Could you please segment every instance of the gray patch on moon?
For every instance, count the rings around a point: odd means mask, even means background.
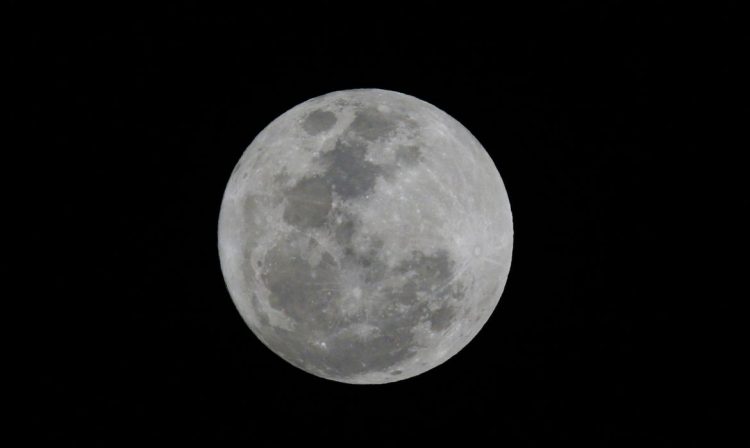
[[[420,251],[413,251],[411,258],[402,262],[397,266],[396,271],[403,274],[412,275],[421,282],[421,285],[433,285],[443,279],[450,278],[453,263],[448,252],[444,249],[440,249],[434,254],[430,255],[426,255]]]
[[[335,223],[333,226],[333,232],[335,240],[340,246],[344,248],[346,254],[346,249],[349,249],[349,254],[354,254],[354,251],[351,245],[352,239],[355,233],[357,225],[355,219],[349,215],[344,215],[337,218],[340,222]]]
[[[313,110],[306,118],[302,124],[303,129],[310,135],[316,135],[328,130],[333,127],[337,120],[336,116],[333,112],[320,110]]]
[[[383,246],[383,240],[376,238],[371,240],[367,246],[363,248],[356,248],[354,242],[354,238],[360,226],[355,216],[344,213],[338,216],[330,223],[331,231],[337,244],[342,248],[343,260],[344,263],[351,263],[362,268],[361,280],[367,284],[371,284],[382,280],[386,274],[387,267],[380,252]]]
[[[322,226],[326,221],[328,215],[332,207],[332,197],[330,185],[327,179],[320,177],[308,177],[301,180],[292,188],[286,192],[287,205],[284,211],[283,218],[288,224],[301,228]]]
[[[431,330],[437,332],[442,331],[448,328],[453,321],[456,314],[455,308],[445,305],[438,309],[431,312],[428,319],[429,319]]]
[[[279,185],[283,187],[290,179],[290,177],[286,170],[282,170],[273,177],[273,181]]]
[[[265,258],[263,271],[261,275],[264,284],[270,292],[269,301],[270,306],[280,311],[298,323],[312,320],[324,326],[330,324],[330,319],[326,311],[329,304],[339,296],[336,287],[330,287],[338,281],[338,267],[330,253],[324,252],[319,263],[314,267],[306,260],[304,251],[299,247],[301,236],[290,241],[283,241],[271,248]]]
[[[393,118],[373,107],[367,107],[357,111],[354,120],[351,124],[349,129],[354,133],[364,139],[369,141],[373,141],[385,138],[395,130],[397,126],[397,122]]]
[[[278,342],[285,358],[302,367],[323,373],[327,376],[342,379],[351,379],[362,373],[375,370],[387,370],[415,356],[419,347],[415,339],[414,327],[427,320],[436,332],[449,326],[455,314],[450,307],[444,306],[435,313],[428,313],[430,301],[419,296],[431,294],[437,284],[443,284],[451,277],[453,264],[447,252],[439,251],[435,254],[427,255],[417,251],[393,269],[362,283],[364,299],[376,306],[364,306],[360,312],[349,315],[342,313],[339,302],[346,299],[347,291],[341,289],[341,269],[327,251],[315,267],[306,259],[304,237],[298,235],[288,240],[281,241],[267,252],[261,277],[270,292],[269,305],[294,320],[293,330],[269,326],[267,318],[263,320],[263,334]],[[357,270],[371,270],[372,264],[378,264],[385,269],[378,243],[372,243],[370,252],[362,257],[354,257],[350,260]],[[408,279],[402,286],[384,290],[382,295],[378,296],[377,287],[383,280],[400,277]],[[307,240],[306,246],[317,244]]]
[[[350,199],[362,196],[371,191],[375,185],[376,179],[380,172],[380,167],[366,160],[365,156],[368,148],[366,144],[355,141],[345,141],[339,140],[332,151],[322,154],[321,161],[328,166],[325,176],[335,192],[344,199]]]
[[[421,155],[421,151],[419,147],[415,145],[402,145],[397,148],[396,157],[397,167],[399,163],[410,167],[416,165],[419,161]]]

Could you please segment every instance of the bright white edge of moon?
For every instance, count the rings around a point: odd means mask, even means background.
[[[512,212],[504,184],[492,159],[473,135],[453,118],[431,104],[402,93],[377,89],[356,89],[329,93],[303,102],[275,119],[253,140],[236,165],[226,187],[219,216],[218,237],[221,268],[232,299],[249,328],[271,350],[296,367],[320,377],[352,384],[381,384],[414,377],[441,364],[465,347],[485,325],[500,299],[510,269],[513,240]]]

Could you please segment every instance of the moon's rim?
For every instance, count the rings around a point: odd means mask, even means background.
[[[219,225],[217,229],[217,239],[219,260],[226,287],[235,306],[248,326],[258,339],[275,354],[299,369],[320,378],[330,381],[348,384],[364,385],[387,384],[402,381],[419,376],[446,362],[467,346],[481,331],[492,316],[499,303],[506,288],[512,265],[513,248],[515,239],[513,221],[513,215],[508,191],[496,165],[491,156],[471,132],[448,113],[428,102],[409,94],[386,89],[370,87],[356,88],[332,91],[309,99],[294,106],[271,121],[250,143],[243,152],[242,156],[249,150],[264,132],[278,122],[283,117],[304,109],[305,105],[334,96],[344,96],[349,93],[372,93],[385,96],[393,96],[415,102],[425,107],[439,111],[443,116],[460,126],[476,143],[492,161],[495,172],[505,195],[510,223],[508,233],[510,241],[508,247],[508,258],[506,278],[492,307],[487,313],[483,323],[477,329],[455,353],[431,365],[426,369],[400,378],[386,379],[382,381],[370,381],[353,378],[332,378],[303,368],[285,359],[272,347],[264,341],[244,317],[240,305],[229,288],[229,280],[226,276],[227,268],[225,264],[223,250],[221,242],[222,234],[222,216],[227,198],[229,182],[223,193],[219,211]],[[235,173],[230,175],[230,182]]]

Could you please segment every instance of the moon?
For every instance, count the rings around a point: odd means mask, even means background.
[[[442,110],[413,96],[381,89],[354,89],[334,92],[305,101],[279,116],[257,135],[238,161],[226,186],[219,215],[218,244],[220,263],[227,288],[243,320],[264,345],[289,363],[315,376],[350,384],[383,384],[417,376],[445,362],[469,343],[489,319],[502,294],[510,270],[513,240],[512,216],[507,192],[493,160],[467,129]]]

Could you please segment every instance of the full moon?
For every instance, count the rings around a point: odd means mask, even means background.
[[[485,325],[500,299],[510,270],[513,240],[512,214],[506,190],[495,164],[479,142],[464,126],[440,109],[410,95],[379,89],[356,89],[329,93],[300,103],[271,122],[251,143],[236,165],[227,183],[219,215],[218,244],[221,268],[229,292],[241,316],[263,344],[292,365],[321,378],[352,384],[381,384],[417,376],[441,364],[465,347]]]

